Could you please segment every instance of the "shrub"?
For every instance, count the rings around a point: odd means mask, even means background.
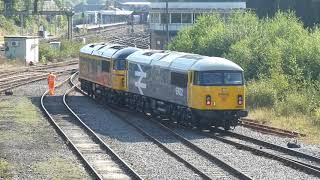
[[[276,105],[276,110],[277,114],[287,116],[292,116],[300,114],[309,114],[309,107],[308,109],[309,101],[307,97],[307,96],[301,93],[293,92],[294,93],[289,93],[286,98],[286,99]]]
[[[77,42],[73,42],[65,40],[61,42],[61,46],[60,50],[55,49],[50,46],[50,44],[46,43],[44,43],[40,44],[40,52],[39,56],[42,59],[53,62],[54,59],[58,61],[62,61],[66,58],[74,58],[78,57],[79,51],[82,46],[83,46],[81,43]]]
[[[320,31],[318,28],[312,29],[307,29],[303,27],[303,23],[297,18],[293,12],[279,12],[272,18],[259,19],[256,15],[251,12],[239,12],[237,11],[232,13],[225,19],[216,14],[202,16],[195,25],[178,33],[178,35],[169,46],[169,49],[180,51],[195,53],[211,56],[222,56],[234,61],[242,67],[243,67],[246,73],[246,78],[250,80],[255,79],[262,75],[269,76],[274,72],[282,73],[289,77],[294,81],[299,81],[309,78],[315,80],[319,78],[320,68]]]
[[[255,82],[257,81],[251,81],[253,82],[249,82],[246,89],[247,89],[246,94],[246,101],[248,106],[253,108],[262,107],[271,107],[275,105],[277,101],[277,93],[275,89],[266,81],[261,81]]]
[[[51,44],[44,43],[40,43],[39,50],[39,57],[41,57],[41,59],[44,59],[48,61],[52,61],[51,62],[58,57],[59,53],[59,51],[54,49],[49,45]]]

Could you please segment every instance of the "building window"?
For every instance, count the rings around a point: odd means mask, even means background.
[[[171,16],[171,23],[181,23],[181,14],[179,13],[172,13]]]
[[[183,15],[182,13],[182,23],[192,23],[192,14],[188,13],[184,13]]]
[[[155,14],[150,14],[150,23],[160,23],[159,20],[159,14],[157,13],[153,13]]]
[[[167,14],[163,13],[161,15],[161,24],[166,24],[167,22]]]
[[[198,19],[199,17],[200,19],[201,14],[197,13],[195,13],[194,16],[194,24]]]
[[[175,72],[171,72],[171,84],[175,86],[181,87],[182,88],[186,88],[187,86],[188,81],[187,74],[179,73]]]

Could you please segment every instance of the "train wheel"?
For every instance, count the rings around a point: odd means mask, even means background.
[[[192,113],[191,109],[190,111],[191,115],[190,119],[191,117],[190,123],[191,121],[190,125],[191,123],[192,128],[200,128],[200,117],[198,116],[194,113]]]
[[[231,127],[230,122],[229,120],[225,120],[224,123],[224,128],[226,131],[230,130]]]

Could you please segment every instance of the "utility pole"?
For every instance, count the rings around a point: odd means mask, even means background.
[[[71,42],[73,35],[73,18],[74,12],[70,11],[72,12],[66,12],[67,19],[68,23],[68,34],[67,32],[68,36],[68,40],[70,40]]]
[[[166,0],[166,37],[167,35],[166,42],[166,46],[168,46],[169,42],[169,20],[168,5],[168,0]]]
[[[22,14],[20,14],[20,27],[21,27],[20,31],[20,35],[23,35],[23,31],[24,21],[24,15]]]

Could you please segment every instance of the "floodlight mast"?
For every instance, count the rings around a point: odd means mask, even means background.
[[[166,0],[166,47],[168,47],[169,43],[169,38],[170,40],[169,33],[169,19],[168,4],[168,0]]]

